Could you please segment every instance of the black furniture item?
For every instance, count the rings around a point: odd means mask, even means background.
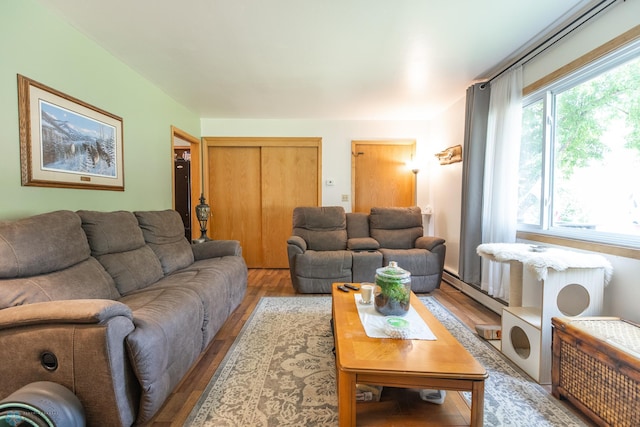
[[[190,195],[191,191],[190,174],[190,161],[179,158],[175,160],[174,174],[175,210],[181,215],[185,229],[185,236],[190,243],[192,238],[191,225],[191,199]]]

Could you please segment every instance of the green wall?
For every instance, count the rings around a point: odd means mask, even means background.
[[[172,206],[171,181],[172,162],[170,125],[173,125],[195,136],[200,136],[200,122],[198,116],[174,100],[112,55],[34,0],[1,0],[0,6],[0,219],[11,219],[59,209],[121,210],[164,209]],[[21,186],[17,88],[17,73],[25,76],[122,118],[123,124],[125,192],[117,191],[31,187]]]

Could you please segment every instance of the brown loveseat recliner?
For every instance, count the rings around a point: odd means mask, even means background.
[[[370,213],[346,213],[341,206],[324,207],[296,207],[293,212],[293,229],[287,243],[291,280],[296,291],[302,293],[330,293],[332,282],[373,282],[376,269],[388,265],[390,261],[396,261],[398,265],[412,274],[412,291],[426,293],[440,287],[446,250],[444,239],[430,236],[423,236],[422,214],[419,207],[397,208],[373,207]]]
[[[247,288],[247,270],[238,241],[213,241],[192,245],[184,238],[184,228],[180,215],[173,210],[136,212],[56,211],[11,222],[0,222],[0,381],[0,400],[28,384],[38,381],[50,381],[65,386],[78,397],[84,408],[88,426],[119,426],[142,425],[150,420],[210,342],[230,314],[241,303]]]

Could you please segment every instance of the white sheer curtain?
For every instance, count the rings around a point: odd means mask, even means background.
[[[483,212],[482,237],[483,243],[515,243],[517,219],[518,169],[521,134],[522,108],[522,67],[517,67],[508,71],[491,82],[491,92],[489,105],[483,198]],[[483,258],[481,284],[481,289],[486,291],[491,296],[507,300],[509,299],[509,265],[489,261]]]

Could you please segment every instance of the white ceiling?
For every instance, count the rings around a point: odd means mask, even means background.
[[[461,98],[472,81],[488,76],[497,66],[531,40],[545,33],[563,17],[589,4],[587,0],[377,0],[38,0],[116,57],[201,117],[214,118],[357,119],[427,119]]]

